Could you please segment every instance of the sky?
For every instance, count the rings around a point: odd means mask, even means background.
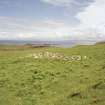
[[[105,0],[0,0],[0,40],[46,40],[50,41],[55,40],[85,40],[89,41],[92,40],[97,41],[101,41],[105,40]]]

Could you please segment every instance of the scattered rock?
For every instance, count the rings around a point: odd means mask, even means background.
[[[91,103],[92,104],[96,104],[103,101],[103,99],[93,98],[93,99]]]
[[[94,89],[98,88],[102,83],[103,82],[99,82],[95,84],[91,87]]]
[[[89,65],[88,64],[84,64],[84,67],[89,67]]]
[[[104,66],[103,64],[102,69],[105,69],[105,65]]]
[[[79,97],[81,97],[81,93],[79,92],[75,92],[77,93],[73,93],[66,98],[68,98]]]

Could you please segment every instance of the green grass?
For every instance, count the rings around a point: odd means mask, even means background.
[[[81,45],[71,48],[54,48],[50,47],[42,48],[27,48],[21,49],[14,46],[0,46],[0,105],[105,105],[105,44],[95,44],[97,45],[87,46],[86,45],[82,46]],[[68,56],[76,55],[87,56],[87,59],[83,59],[80,61],[73,61],[71,62],[62,60],[42,59],[35,59],[32,57],[27,58],[26,56],[37,52],[45,52],[47,51],[55,53],[56,52],[64,54]]]

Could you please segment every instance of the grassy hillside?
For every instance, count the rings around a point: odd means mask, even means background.
[[[20,48],[17,48],[17,46],[0,46],[0,105],[105,105],[105,44],[97,44],[95,45],[89,46],[83,45],[85,46],[78,46],[71,48],[54,48],[50,47],[40,48],[29,48],[25,47],[24,49]],[[35,53],[39,53],[41,52],[48,52],[55,53],[64,54],[67,56],[79,55],[83,58],[79,61],[75,60],[68,61],[70,60],[54,59],[45,59],[47,58],[40,59],[36,59],[32,56],[28,56]],[[82,57],[86,57],[85,59]]]

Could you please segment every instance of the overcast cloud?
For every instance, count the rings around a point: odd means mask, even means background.
[[[34,18],[36,19],[23,18],[20,16],[8,16],[0,15],[0,39],[10,39],[29,40],[78,40],[94,40],[96,41],[105,40],[105,13],[104,15],[105,9],[105,0],[84,0],[84,3],[83,0],[40,0],[41,5],[45,5],[50,6],[48,9],[52,7],[53,8],[63,8],[63,12],[64,10],[68,17],[68,20],[65,21],[65,18],[64,20],[59,17],[58,18],[59,12],[54,16],[57,18],[49,17],[50,16],[50,11],[47,11],[46,14],[49,14],[48,16],[44,15],[43,18],[39,19]],[[76,21],[80,21],[75,24],[77,25],[71,25],[69,19],[71,19],[71,17]],[[73,11],[75,12],[72,17],[69,14],[71,14],[71,11]],[[8,2],[7,4],[11,6],[9,3],[9,0],[7,0]],[[39,13],[43,15],[43,13],[41,12]],[[52,13],[55,11],[51,11]],[[32,3],[33,0],[31,0]],[[4,7],[6,5],[5,3]],[[1,0],[0,2],[1,4]]]

